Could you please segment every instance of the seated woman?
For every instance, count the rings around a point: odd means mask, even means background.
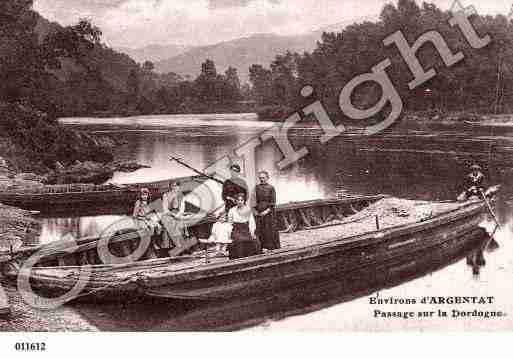
[[[160,219],[156,211],[151,208],[149,204],[151,196],[150,195],[150,191],[146,188],[142,188],[139,193],[139,197],[134,206],[133,214],[136,224],[139,228],[144,227],[149,230],[152,234],[156,233],[159,234],[161,230]]]
[[[255,234],[256,226],[254,216],[252,210],[246,203],[246,198],[245,194],[241,193],[236,196],[236,206],[230,209],[228,213],[228,220],[233,226],[231,237],[232,242],[243,240],[250,240],[255,238]]]
[[[227,254],[227,246],[237,241],[252,240],[255,238],[255,234],[256,226],[254,217],[251,208],[246,203],[246,198],[245,194],[241,193],[235,197],[236,201],[236,206],[230,209],[227,216],[227,223],[224,219],[225,216],[220,216],[218,222],[215,223],[212,230],[212,234],[208,241],[208,242],[217,244],[217,251],[225,255]]]

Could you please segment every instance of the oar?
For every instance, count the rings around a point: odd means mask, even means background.
[[[489,251],[497,250],[495,249],[499,248],[499,244],[497,242],[494,238],[495,234],[499,228],[499,227],[500,226],[496,225],[494,230],[490,236],[490,238],[487,242],[485,246],[483,247],[483,251],[487,251],[491,244],[492,245],[493,243],[493,247],[489,249],[491,250]]]
[[[202,176],[208,178],[217,182],[220,184],[224,184],[224,182],[214,177],[207,174],[196,169],[184,162],[182,160],[175,157],[170,157],[170,160],[174,161],[185,167]]]
[[[496,224],[496,226],[491,235],[490,234],[490,239],[486,244],[483,250],[486,251],[491,243],[495,241],[496,247],[498,247],[498,245],[495,240],[494,237],[498,229],[502,228],[501,227],[497,217],[494,212],[484,192],[480,188],[480,192],[483,197],[483,199],[485,202],[489,211],[493,218]]]
[[[496,223],[498,228],[500,229],[500,227],[501,227],[497,217],[494,212],[489,202],[486,197],[485,193],[481,190],[483,189],[479,189],[480,192],[483,197],[483,199],[485,202],[491,215]]]

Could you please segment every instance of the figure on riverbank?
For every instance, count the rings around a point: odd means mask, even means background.
[[[485,175],[481,172],[482,170],[481,166],[475,164],[471,166],[471,173],[466,176],[465,180],[465,184],[466,190],[458,197],[458,201],[464,201],[468,200],[473,197],[482,198],[485,191]]]
[[[140,191],[139,196],[134,206],[133,213],[134,220],[136,221],[138,227],[144,226],[152,233],[159,233],[161,229],[156,211],[153,210],[149,204],[151,199],[150,191],[146,188],[142,188]]]
[[[273,250],[281,248],[279,234],[276,222],[276,215],[275,211],[276,203],[276,192],[274,187],[268,183],[270,177],[267,171],[262,171],[258,174],[260,183],[257,185],[255,190],[256,194],[256,205],[255,209],[256,213],[256,233],[264,250]]]
[[[225,204],[225,212],[227,213],[235,206],[237,202],[236,197],[239,194],[243,194],[246,202],[248,198],[248,187],[246,182],[241,176],[241,166],[235,164],[230,167],[231,173],[231,178],[225,181],[223,185],[222,194],[222,198]]]

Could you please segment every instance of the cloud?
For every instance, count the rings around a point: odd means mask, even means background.
[[[240,7],[244,7],[248,5],[251,0],[209,0],[209,9],[228,8]]]
[[[139,47],[150,44],[205,45],[250,35],[256,33],[277,33],[286,35],[302,33],[329,25],[377,14],[389,0],[34,0],[36,10],[49,19],[65,25],[76,22],[80,17],[88,17],[103,30],[105,42],[113,46]],[[479,3],[475,0],[463,0],[465,5],[474,4],[479,12],[492,13],[502,12],[507,13],[510,8],[509,0],[499,0]],[[449,9],[453,0],[430,0],[443,9]]]
[[[231,8],[240,7],[246,7],[252,0],[209,0],[209,9]],[[281,2],[283,0],[266,0],[270,3],[272,3],[276,4]]]

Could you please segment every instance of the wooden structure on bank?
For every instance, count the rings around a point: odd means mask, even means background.
[[[205,182],[208,178],[200,176],[191,176],[159,181],[140,183],[117,185],[111,184],[103,185],[81,184],[51,185],[39,187],[25,188],[19,190],[13,189],[8,189],[0,190],[0,202],[4,204],[29,210],[37,210],[45,212],[60,209],[73,209],[90,206],[94,207],[128,205],[132,206],[136,200],[141,188],[148,188],[154,200],[160,198],[164,192],[169,190],[169,183],[172,181],[178,181],[186,187],[190,187],[189,184],[193,187]]]
[[[18,275],[15,263],[21,264],[31,255],[37,252],[41,259],[26,278],[33,286],[44,293],[67,292],[78,284],[83,286],[81,296],[124,299],[138,295],[187,299],[222,299],[259,294],[326,278],[350,275],[353,271],[376,267],[399,256],[414,255],[422,251],[439,250],[467,245],[483,232],[478,226],[486,212],[486,205],[480,201],[461,203],[437,203],[397,200],[382,196],[369,196],[290,203],[278,206],[278,224],[282,232],[281,236],[282,248],[262,255],[231,261],[224,257],[213,257],[198,245],[195,238],[208,238],[214,218],[207,218],[189,228],[194,237],[187,255],[171,257],[155,249],[158,238],[153,237],[140,260],[119,264],[101,264],[97,238],[84,239],[70,252],[71,244],[61,243],[17,251],[12,254],[10,264],[4,274],[14,278]],[[140,238],[136,236],[117,235],[109,239],[108,250],[116,256],[129,256],[138,246]]]

